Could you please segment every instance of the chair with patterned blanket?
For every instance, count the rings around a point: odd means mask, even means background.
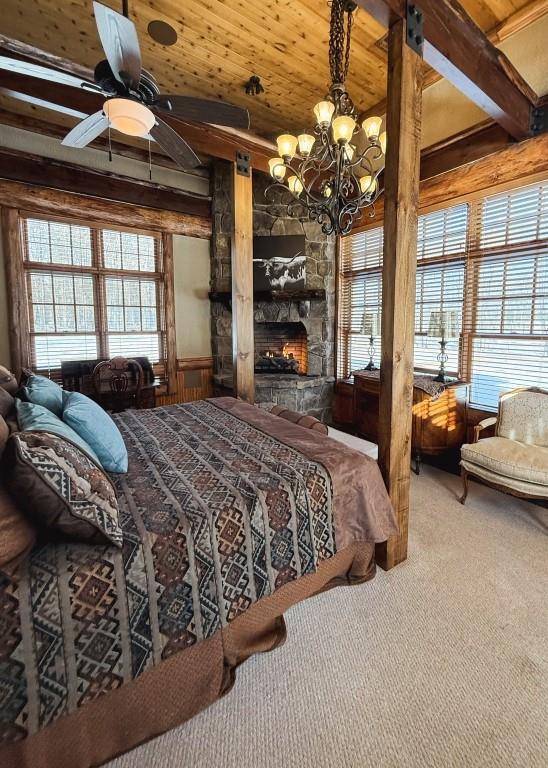
[[[481,479],[484,483],[506,493],[527,498],[548,499],[548,391],[537,388],[519,388],[503,394],[499,401],[498,416],[483,420],[475,428],[474,443],[461,446],[461,473],[465,490],[460,500],[464,505],[468,492],[468,478],[470,474]],[[495,426],[495,436],[481,439],[480,434],[484,428]]]

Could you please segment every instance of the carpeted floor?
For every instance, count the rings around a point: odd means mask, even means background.
[[[370,768],[480,768],[546,768],[548,761],[548,510],[471,483],[469,499],[464,508],[456,500],[460,479],[426,466],[420,478],[413,477],[409,560],[389,573],[380,572],[370,584],[335,590],[296,607],[287,614],[288,640],[282,649],[250,659],[239,671],[233,692],[193,720],[109,764],[109,768]]]

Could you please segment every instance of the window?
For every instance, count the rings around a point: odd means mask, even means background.
[[[548,182],[489,197],[479,204],[475,227],[471,233],[472,244],[469,265],[469,281],[473,291],[473,300],[463,329],[469,356],[470,401],[472,405],[496,409],[499,393],[520,385],[548,387]]]
[[[517,386],[537,386],[548,388],[548,181],[421,216],[418,221],[415,329],[415,369],[425,371],[437,370],[438,339],[427,336],[432,311],[455,310],[461,338],[449,341],[447,371],[461,376],[470,382],[470,401],[473,406],[489,410],[497,409],[499,393]],[[361,333],[364,311],[381,311],[382,249],[382,228],[374,228],[342,239],[339,275],[339,375],[343,377],[367,364],[368,339]]]
[[[466,254],[468,211],[467,205],[459,205],[452,208],[419,217],[417,237],[417,265],[415,331],[415,368],[427,372],[438,370],[439,339],[428,336],[431,312],[449,310],[457,310],[460,326],[462,319],[462,311]],[[382,268],[383,228],[377,227],[342,239],[339,281],[339,371],[342,376],[365,366],[369,359],[368,350],[369,338],[361,332],[364,314],[370,312],[378,313],[380,319],[382,308]],[[458,339],[449,341],[447,345],[448,361],[446,370],[450,373],[458,373]],[[377,366],[379,363],[379,345],[377,340]]]
[[[58,379],[63,360],[96,359],[120,354],[130,356],[146,356],[154,364],[161,364],[160,369],[165,369],[166,352],[162,239],[154,235],[97,228],[87,225],[27,216],[22,219],[24,273],[28,300],[31,366]]]

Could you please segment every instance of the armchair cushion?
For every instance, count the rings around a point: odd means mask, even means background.
[[[548,486],[548,447],[532,445],[497,436],[480,440],[476,443],[463,445],[461,451],[462,460],[468,465],[473,464],[505,478]]]
[[[497,436],[525,443],[548,448],[548,392],[538,389],[531,389],[511,392],[501,397],[499,405],[499,414],[497,426]]]

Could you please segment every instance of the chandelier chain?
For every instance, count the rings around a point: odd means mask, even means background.
[[[331,7],[331,22],[329,48],[329,56],[330,70],[332,83],[344,83],[348,74],[350,54],[351,38],[353,15],[356,5],[352,0],[332,0]],[[345,14],[347,18],[345,26]]]

